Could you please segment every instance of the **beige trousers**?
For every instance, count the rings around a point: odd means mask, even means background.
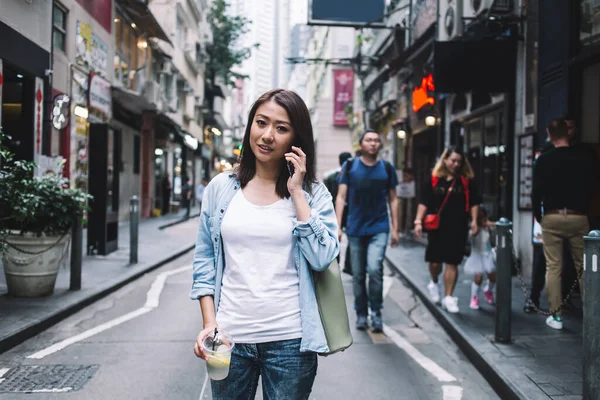
[[[583,265],[584,243],[584,236],[589,233],[589,224],[586,216],[572,215],[549,214],[543,217],[542,222],[542,233],[544,254],[546,259],[547,271],[546,281],[547,283],[547,291],[550,304],[550,310],[554,312],[559,309],[562,303],[561,277],[563,262],[563,244],[565,240],[568,243],[578,278],[582,274]],[[583,296],[583,279],[579,279],[579,284]],[[555,314],[560,315],[560,310]]]

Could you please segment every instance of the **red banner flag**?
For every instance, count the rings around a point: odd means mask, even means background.
[[[345,107],[353,101],[354,81],[353,70],[333,70],[334,82],[334,126],[347,126],[349,125],[347,116],[345,112]]]

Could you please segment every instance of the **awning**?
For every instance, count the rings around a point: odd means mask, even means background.
[[[150,37],[154,37],[165,41],[172,45],[172,43],[155,18],[145,2],[137,0],[120,0],[120,4],[134,23],[138,26],[141,31],[148,34]]]
[[[120,87],[112,86],[111,89],[112,99],[114,104],[127,110],[132,113],[139,115],[146,111],[156,111],[156,106],[150,102],[142,95],[137,92]]]
[[[221,130],[222,131],[230,128],[225,121],[222,115],[218,112],[211,112],[213,113],[209,113],[205,114],[205,125],[210,125],[215,126]]]

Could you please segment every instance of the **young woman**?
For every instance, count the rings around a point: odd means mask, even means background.
[[[262,377],[264,399],[308,399],[317,372],[317,353],[328,350],[314,292],[313,271],[321,271],[327,268],[339,253],[338,229],[331,196],[325,186],[315,180],[315,155],[313,133],[308,110],[301,98],[292,91],[276,89],[263,94],[251,108],[243,142],[243,157],[234,172],[220,174],[209,183],[204,195],[193,265],[193,282],[190,298],[199,300],[204,327],[197,337],[194,349],[196,356],[207,360],[201,341],[217,327],[230,333],[236,343],[232,355],[229,375],[223,381],[212,381],[213,399],[254,399],[259,376]]]
[[[439,213],[440,221],[438,229],[428,232],[428,242],[425,259],[429,264],[431,279],[428,288],[431,298],[436,303],[440,301],[440,293],[438,283],[438,277],[442,271],[442,264],[447,264],[444,276],[445,295],[441,302],[443,308],[452,313],[459,313],[458,299],[452,296],[458,277],[458,266],[461,262],[465,254],[466,243],[468,238],[469,213],[471,217],[471,234],[476,235],[478,231],[477,219],[480,200],[478,192],[473,182],[474,174],[472,168],[462,152],[456,148],[449,148],[444,151],[432,172],[432,177],[425,182],[417,212],[415,223],[415,233],[417,237],[421,237],[423,230],[423,220],[426,214]]]

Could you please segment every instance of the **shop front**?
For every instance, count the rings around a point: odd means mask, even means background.
[[[580,9],[579,44],[580,54],[576,57],[575,74],[576,82],[574,86],[580,89],[573,95],[575,103],[574,110],[580,110],[580,116],[575,113],[575,118],[579,120],[578,139],[596,153],[600,159],[600,120],[598,113],[600,106],[600,19],[596,18],[598,3],[590,0],[582,0]],[[600,229],[600,195],[592,200],[589,218],[591,229]]]
[[[509,156],[509,144],[513,139],[507,139],[505,128],[505,111],[501,102],[482,112],[473,112],[461,118],[455,119],[451,122],[450,137],[450,144],[463,150],[472,166],[475,174],[475,181],[482,197],[482,202],[493,221],[501,217],[511,218],[512,212],[513,183],[512,174],[512,160]]]
[[[51,101],[51,91],[47,72],[51,69],[49,52],[0,21],[0,88],[0,125],[4,133],[12,138],[6,144],[18,159],[38,162],[41,154],[50,154],[50,124],[44,116],[46,111],[45,104]]]
[[[87,230],[87,254],[93,254],[106,255],[117,250],[118,246],[118,238],[120,178],[119,174],[121,163],[121,132],[112,125],[113,111],[113,106],[110,83],[99,75],[92,73],[89,76],[89,81],[87,108],[81,107],[75,113],[75,129],[81,129],[81,133],[75,134],[82,138],[76,142],[82,147],[76,152],[79,163],[80,154],[85,156],[85,168],[80,176],[89,179],[90,185],[86,183],[88,191],[93,197],[89,205],[90,209]]]

